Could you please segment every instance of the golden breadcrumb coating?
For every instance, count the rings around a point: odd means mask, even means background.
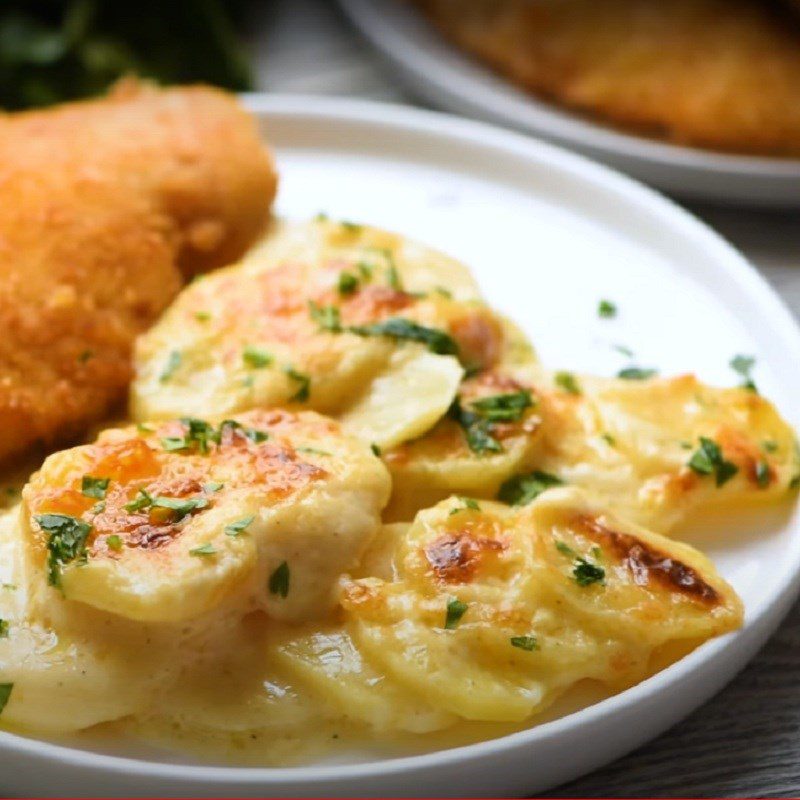
[[[34,443],[61,440],[101,417],[123,397],[131,375],[130,356],[134,337],[152,323],[179,291],[184,277],[234,260],[247,248],[265,223],[277,183],[271,157],[260,142],[254,122],[230,95],[207,87],[160,89],[124,81],[106,98],[60,106],[49,110],[0,115],[0,461]]]
[[[570,107],[596,115],[612,123],[683,144],[746,153],[785,156],[800,156],[800,24],[791,14],[771,4],[754,0],[459,0],[418,0],[417,4],[450,39],[526,89]]]

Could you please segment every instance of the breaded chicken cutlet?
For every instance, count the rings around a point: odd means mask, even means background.
[[[130,356],[134,338],[152,322],[176,295],[186,277],[235,259],[251,244],[266,222],[277,184],[272,160],[258,136],[255,123],[233,98],[218,90],[201,87],[162,90],[126,81],[105,98],[38,111],[0,116],[0,462],[36,442],[51,443],[71,435],[102,416],[124,396],[131,375]]]
[[[449,39],[529,91],[620,126],[679,143],[734,152],[782,156],[800,156],[800,22],[785,7],[756,0],[462,0],[419,0],[415,2]]]

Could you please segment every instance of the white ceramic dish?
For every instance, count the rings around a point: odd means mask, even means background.
[[[722,203],[780,207],[800,207],[800,160],[776,159],[731,155],[678,146],[619,132],[542,102],[519,90],[446,42],[410,5],[402,0],[340,0],[344,10],[359,29],[396,69],[411,91],[437,107],[526,131],[604,162],[657,187],[680,196],[708,199]]]
[[[309,98],[250,96],[248,105],[263,119],[265,135],[276,147],[281,175],[278,211],[302,218],[323,210],[332,216],[390,227],[446,250],[470,264],[491,301],[524,325],[547,363],[610,375],[626,362],[610,345],[621,342],[637,350],[637,363],[670,372],[691,369],[712,382],[732,384],[737,380],[726,364],[735,352],[758,354],[758,385],[798,424],[795,399],[800,395],[800,333],[786,308],[742,257],[709,229],[659,195],[614,172],[553,147],[479,123],[394,106]],[[723,686],[760,647],[792,602],[800,573],[800,517],[796,514],[762,526],[761,536],[739,535],[722,542],[698,538],[746,601],[746,625],[739,633],[708,643],[678,663],[628,691],[573,714],[505,738],[420,756],[389,759],[366,753],[350,753],[350,762],[289,769],[260,769],[201,766],[173,755],[129,751],[110,741],[98,753],[0,733],[0,792],[29,795],[244,796],[392,795],[461,796],[530,794],[577,776],[628,751],[673,724]],[[599,320],[595,309],[601,296],[616,301],[620,314],[616,320]]]

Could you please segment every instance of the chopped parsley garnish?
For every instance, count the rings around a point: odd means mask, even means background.
[[[460,403],[460,399],[458,396],[453,402],[448,413],[450,417],[456,421],[463,430],[467,444],[472,451],[478,454],[490,452],[497,453],[502,452],[503,448],[499,441],[491,435],[492,423],[474,411],[465,409]]]
[[[628,347],[624,345],[619,344],[615,344],[611,347],[621,354],[629,358],[633,358],[634,352]]]
[[[90,359],[94,356],[94,352],[88,349],[83,351],[79,355],[77,359],[79,363],[84,364]]]
[[[380,251],[386,259],[387,265],[387,277],[389,285],[394,290],[399,291],[403,290],[402,282],[400,276],[392,251],[388,249],[382,249]]]
[[[213,545],[210,543],[206,543],[202,545],[192,549],[188,553],[192,556],[206,556],[215,555],[217,552]]]
[[[768,488],[771,480],[771,471],[768,462],[761,460],[756,464],[755,471],[755,475],[757,483],[760,488]]]
[[[738,472],[738,466],[724,459],[719,445],[714,441],[705,437],[699,437],[700,445],[690,458],[688,465],[694,472],[703,475],[714,474],[717,487],[722,486]]]
[[[105,541],[106,545],[109,549],[117,552],[122,550],[123,546],[123,541],[119,535],[113,534],[106,537]]]
[[[152,499],[151,507],[156,508],[164,508],[174,512],[175,521],[181,520],[193,512],[208,507],[209,503],[208,499],[204,497],[186,498],[174,498],[161,496],[157,496]]]
[[[295,448],[297,452],[328,457],[332,456],[332,453],[315,448],[311,447],[301,447],[303,446]]]
[[[761,445],[764,452],[772,454],[778,450],[778,444],[773,440],[764,440]]]
[[[329,216],[325,211],[320,211],[315,215],[314,220],[318,222],[325,222],[329,220]]]
[[[162,447],[168,451],[178,451],[196,448],[200,454],[208,454],[210,443],[219,444],[226,429],[238,430],[251,441],[257,443],[265,441],[269,438],[268,433],[244,426],[234,420],[224,420],[217,429],[203,420],[192,418],[182,418],[181,423],[187,428],[186,433],[180,437],[166,437],[161,439]]]
[[[382,452],[380,447],[375,443],[371,443],[370,446],[371,451],[372,451],[375,456],[380,457]]]
[[[166,437],[161,440],[164,449],[170,451],[190,449],[196,446],[200,454],[208,454],[210,442],[219,443],[219,431],[203,420],[194,418],[182,418],[181,422],[186,428],[186,432],[183,437]]]
[[[194,314],[196,320],[201,322],[205,322],[211,320],[211,313],[204,311],[199,311]]]
[[[604,568],[590,562],[584,558],[579,556],[573,569],[573,576],[576,582],[581,586],[588,586],[595,583],[599,583],[603,584],[605,581],[605,572]]]
[[[570,394],[577,395],[582,394],[581,389],[575,377],[572,373],[562,371],[556,373],[554,377],[554,381],[557,386],[564,391]]]
[[[0,638],[8,638],[9,634],[10,626],[8,621],[0,618]]]
[[[468,609],[468,605],[455,598],[453,598],[448,601],[444,628],[450,630],[456,628],[462,618]]]
[[[458,355],[458,345],[452,337],[442,330],[426,327],[405,318],[398,317],[362,326],[351,326],[346,330],[360,336],[383,336],[397,340],[415,341],[425,344],[431,352],[443,355]]]
[[[628,380],[646,380],[658,374],[656,369],[650,368],[643,368],[635,366],[631,366],[620,370],[617,374],[617,378]]]
[[[434,286],[434,291],[438,294],[447,299],[452,299],[453,295],[450,290],[442,286]]]
[[[255,518],[255,515],[251,515],[226,526],[224,530],[225,534],[232,537],[236,537],[246,530],[247,527],[252,523]]]
[[[345,230],[350,233],[360,233],[363,228],[361,224],[354,223],[349,221],[341,221],[340,226]]]
[[[617,314],[617,308],[614,303],[606,299],[601,299],[598,305],[598,316],[602,318],[614,318]]]
[[[298,390],[290,398],[291,401],[304,402],[309,399],[311,381],[310,376],[300,372],[291,367],[285,367],[284,371],[287,376],[300,384]]]
[[[560,540],[555,540],[555,546],[558,551],[564,555],[573,558],[577,557],[577,553],[568,545],[564,541]]]
[[[162,383],[169,381],[174,375],[179,368],[182,362],[182,354],[178,351],[172,351],[168,357],[167,361],[163,370],[159,377],[159,381]]]
[[[372,278],[372,275],[374,270],[374,266],[367,262],[363,261],[359,261],[356,265],[356,267],[363,280],[368,281]]]
[[[170,452],[188,449],[189,446],[185,437],[165,437],[161,439],[161,443],[164,450]]]
[[[13,689],[14,685],[13,683],[0,683],[0,712],[1,714],[7,704]]]
[[[135,512],[143,510],[152,506],[153,498],[145,489],[141,488],[140,487],[135,498],[124,505],[123,508],[129,512]]]
[[[533,405],[530,390],[521,390],[515,393],[507,393],[482,398],[471,402],[470,407],[482,417],[490,422],[511,421],[518,421],[526,409]]]
[[[509,638],[512,646],[522,650],[530,652],[539,649],[539,646],[537,640],[534,636],[517,636]]]
[[[247,366],[255,369],[259,369],[267,367],[272,364],[273,358],[271,354],[260,348],[252,346],[248,346],[243,349],[242,357],[244,362]]]
[[[586,558],[577,554],[574,549],[561,540],[555,540],[554,544],[557,550],[563,555],[574,560],[572,574],[575,581],[581,586],[586,586],[596,583],[604,584],[605,580],[605,572],[604,568],[587,560]],[[601,552],[599,548],[593,547],[591,552],[595,558],[599,559]]]
[[[346,296],[354,293],[358,289],[359,281],[357,277],[351,273],[347,272],[342,272],[339,277],[338,284],[338,290],[339,294]]]
[[[290,585],[290,570],[287,562],[283,561],[270,576],[268,584],[269,593],[285,598],[288,596]]]
[[[616,446],[616,440],[610,433],[604,432],[601,437],[608,445],[612,447]]]
[[[81,491],[84,496],[100,500],[105,498],[107,489],[110,482],[109,478],[96,477],[89,475],[82,476]]]
[[[313,321],[317,322],[321,330],[336,333],[342,332],[341,316],[339,308],[333,305],[321,306],[310,300],[308,305],[310,315]]]
[[[503,483],[498,494],[498,499],[507,504],[517,506],[527,505],[549,488],[563,484],[562,480],[556,476],[539,470],[516,476]]]
[[[454,508],[450,510],[449,515],[450,516],[469,510],[481,511],[478,502],[472,498],[461,497],[460,500],[462,505]]]
[[[47,544],[48,556],[48,584],[60,588],[62,568],[73,561],[86,561],[86,543],[93,526],[72,516],[57,514],[44,514],[35,517],[36,522],[49,536]]]
[[[752,376],[752,371],[755,365],[755,358],[751,356],[737,355],[729,362],[730,367],[743,378],[743,382],[740,387],[744,388],[757,393],[757,388]]]

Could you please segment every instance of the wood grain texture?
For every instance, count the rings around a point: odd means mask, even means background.
[[[679,725],[642,748],[596,772],[549,793],[556,797],[687,797],[779,797],[800,795],[800,606],[799,602],[761,653],[728,687]],[[262,33],[254,33],[262,88],[271,91],[314,92],[412,103],[413,99],[404,95],[390,71],[352,30],[330,0],[280,0],[274,3]],[[688,208],[742,249],[793,310],[800,317],[800,214],[717,208],[693,203]]]

